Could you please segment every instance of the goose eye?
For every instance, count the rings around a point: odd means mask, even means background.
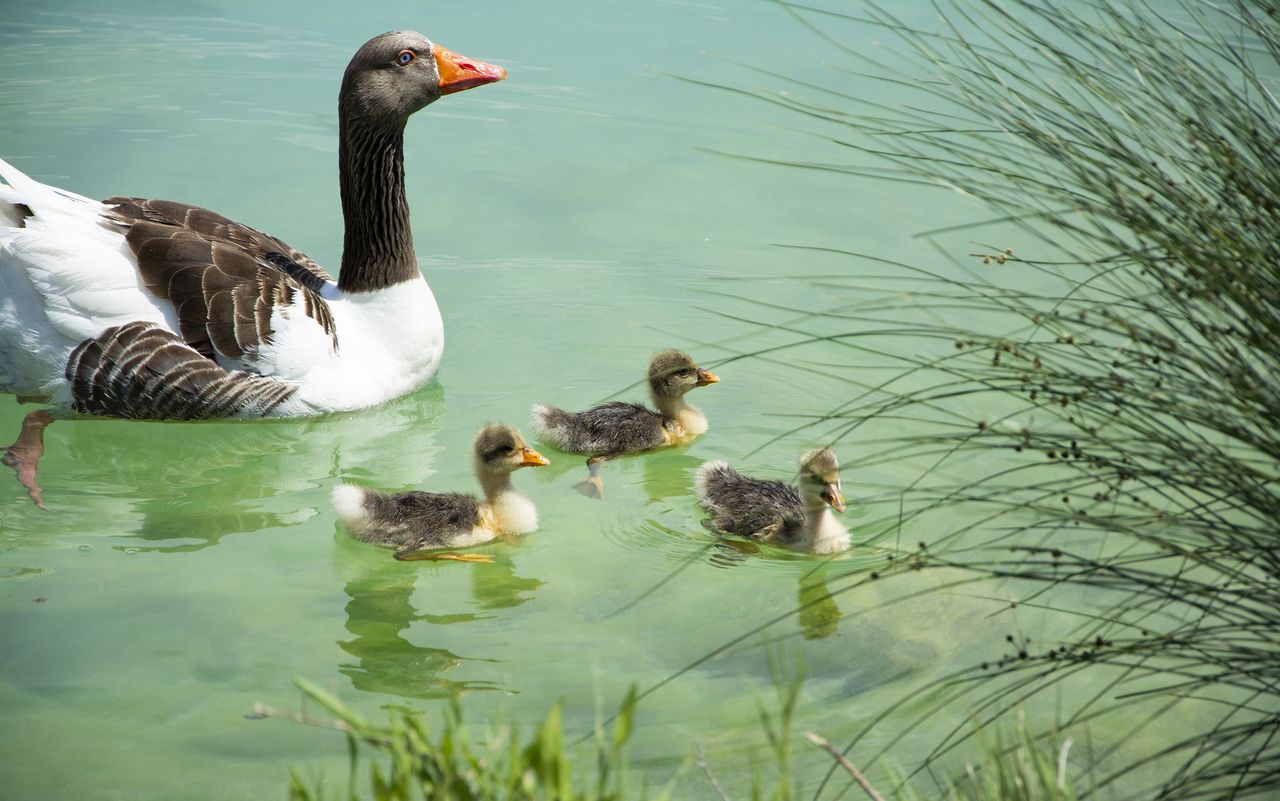
[[[407,65],[411,63],[416,59],[416,54],[412,51],[407,49],[401,51],[398,55],[397,60],[400,65]]]

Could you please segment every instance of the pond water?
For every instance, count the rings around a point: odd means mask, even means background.
[[[359,709],[426,708],[462,695],[468,719],[533,722],[563,698],[570,735],[582,735],[634,685],[649,689],[749,629],[820,595],[824,583],[883,558],[895,544],[862,522],[892,514],[870,501],[917,475],[921,466],[887,464],[875,474],[844,476],[856,546],[846,559],[827,561],[717,549],[701,525],[690,481],[700,462],[721,457],[762,476],[789,478],[798,452],[822,439],[820,429],[790,433],[794,415],[832,407],[860,368],[846,356],[731,360],[789,336],[751,324],[764,313],[751,299],[816,311],[857,300],[810,278],[857,269],[850,260],[778,245],[836,246],[912,263],[936,258],[934,246],[912,235],[983,216],[960,198],[836,173],[774,166],[725,154],[819,163],[850,158],[819,129],[762,101],[697,82],[753,89],[786,86],[761,70],[835,85],[862,98],[894,103],[901,89],[832,70],[844,55],[771,2],[659,0],[488,4],[352,3],[56,2],[11,5],[0,28],[0,155],[34,177],[92,197],[127,194],[191,201],[278,236],[336,271],[343,234],[337,190],[335,99],[340,74],[355,47],[379,31],[412,27],[456,51],[507,67],[508,81],[442,100],[413,119],[406,134],[407,172],[418,254],[446,321],[446,357],[436,382],[378,409],[313,420],[259,423],[59,422],[50,429],[40,475],[49,511],[36,510],[6,473],[0,477],[0,785],[10,799],[280,798],[290,765],[342,782],[346,747],[337,732],[244,717],[257,702],[295,710],[294,676],[314,681]],[[730,784],[742,788],[749,759],[764,747],[755,708],[771,694],[766,641],[779,639],[805,660],[804,724],[837,740],[916,687],[1000,650],[1007,632],[1046,629],[1034,610],[1003,616],[983,593],[944,593],[885,607],[891,589],[871,585],[786,619],[653,691],[640,705],[636,760],[665,778],[703,744]],[[354,542],[338,528],[327,495],[339,479],[387,489],[471,489],[469,444],[479,426],[498,419],[525,427],[535,401],[580,408],[609,397],[637,398],[647,356],[662,347],[684,347],[723,378],[694,396],[712,430],[689,447],[608,464],[605,503],[572,492],[582,462],[547,448],[553,466],[515,476],[541,509],[542,529],[519,542],[491,547],[492,565],[396,563],[385,550]],[[844,42],[892,59],[879,31],[845,25]],[[27,407],[0,398],[0,442],[16,432]],[[929,3],[915,1],[896,10],[905,22],[930,25]],[[710,795],[693,770],[681,780],[681,798]],[[827,760],[802,750],[798,768],[817,777]],[[971,248],[964,233],[940,240],[957,253]],[[929,737],[898,745],[900,765]]]

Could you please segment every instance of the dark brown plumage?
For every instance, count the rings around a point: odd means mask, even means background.
[[[316,291],[288,273],[283,265],[292,265],[315,282],[325,280],[279,250],[260,250],[262,243],[250,237],[251,233],[270,240],[252,229],[227,222],[219,239],[212,233],[200,234],[178,222],[156,222],[150,220],[133,223],[125,236],[137,259],[139,271],[148,289],[157,297],[174,303],[183,340],[207,358],[254,359],[260,347],[271,341],[271,320],[274,310],[292,305],[297,297],[302,297],[304,314],[324,329],[336,349],[339,337],[328,305]],[[201,221],[213,213],[191,207],[192,216]]]
[[[123,418],[188,420],[243,416],[265,416],[297,390],[288,384],[241,371],[228,371],[198,352],[173,333],[142,321],[111,328],[76,347],[68,360],[65,377],[70,383],[75,411]]]

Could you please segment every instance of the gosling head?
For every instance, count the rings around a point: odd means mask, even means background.
[[[477,469],[494,474],[508,474],[522,467],[543,466],[550,464],[548,459],[529,446],[516,428],[502,424],[490,424],[480,431],[474,443],[474,450]]]
[[[649,363],[648,380],[651,391],[655,397],[680,397],[694,388],[719,382],[719,377],[699,367],[688,354],[677,350],[665,350],[654,355]]]
[[[838,512],[844,512],[846,507],[841,491],[839,462],[834,452],[827,448],[809,450],[801,456],[799,479],[801,487],[809,497],[815,496]]]

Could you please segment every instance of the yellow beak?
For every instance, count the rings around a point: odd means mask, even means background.
[[[521,466],[546,466],[550,464],[549,460],[538,452],[529,448],[524,448],[521,452],[522,457]]]

